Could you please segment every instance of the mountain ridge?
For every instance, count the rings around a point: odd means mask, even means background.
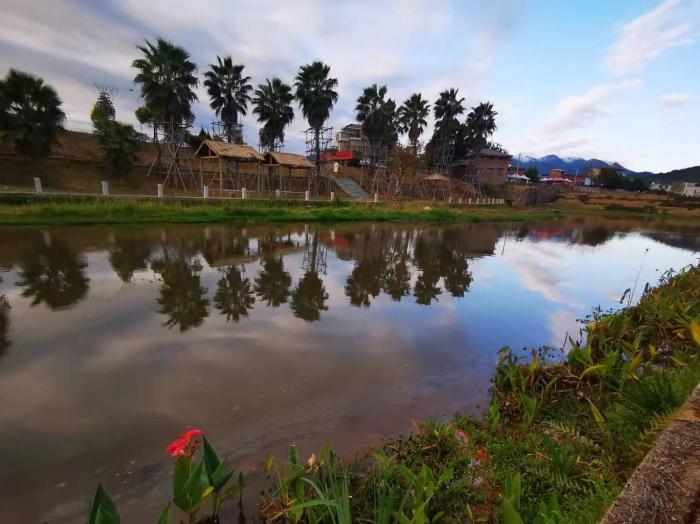
[[[650,171],[638,172],[626,168],[617,162],[610,162],[594,158],[590,159],[586,159],[579,157],[561,157],[551,154],[540,157],[534,157],[525,155],[513,156],[511,163],[526,168],[535,167],[539,169],[540,176],[548,174],[551,169],[563,169],[567,175],[572,176],[576,174],[583,174],[591,168],[606,167],[611,167],[619,170],[628,176],[635,178],[645,177],[655,175]]]

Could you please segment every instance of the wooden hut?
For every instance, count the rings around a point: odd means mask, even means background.
[[[449,177],[436,173],[434,173],[423,178],[421,183],[423,191],[422,191],[425,198],[431,200],[447,200],[451,197],[452,191],[452,184]]]
[[[219,140],[205,139],[193,156],[199,161],[200,184],[209,186],[212,193],[217,191],[222,195],[245,188],[262,194],[267,188],[265,177],[260,167],[264,159],[253,147],[245,144],[227,143]]]
[[[264,157],[264,164],[270,184],[283,193],[289,194],[294,193],[302,193],[312,188],[312,170],[314,166],[312,162],[304,156],[297,154],[273,151],[268,151]]]

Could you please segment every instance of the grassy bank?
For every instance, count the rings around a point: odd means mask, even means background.
[[[341,464],[329,448],[306,461],[298,459],[293,447],[288,462],[279,468],[273,487],[265,496],[260,510],[266,519],[283,522],[435,522],[439,517],[442,522],[565,523],[597,523],[661,430],[700,380],[700,268],[691,268],[678,275],[667,275],[659,287],[647,291],[637,306],[609,315],[598,312],[587,326],[587,343],[573,343],[570,352],[563,357],[543,348],[521,359],[506,348],[501,352],[487,413],[479,418],[459,415],[448,421],[427,421],[408,437],[387,441],[382,448],[349,464]]]
[[[0,197],[0,224],[66,225],[71,224],[135,224],[158,223],[221,223],[238,221],[259,222],[291,222],[413,221],[452,222],[505,221],[545,221],[563,216],[562,211],[542,208],[520,209],[484,206],[459,209],[455,207],[412,203],[400,204],[376,204],[281,201],[220,201],[205,203],[200,200],[164,201],[129,199],[110,199],[51,197],[42,197],[6,196]]]

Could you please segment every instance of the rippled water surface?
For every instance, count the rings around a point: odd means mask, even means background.
[[[463,225],[446,227],[391,225],[241,227],[237,226],[186,226],[51,228],[0,228],[0,514],[5,522],[83,522],[88,498],[100,480],[119,501],[124,522],[153,522],[167,497],[170,462],[163,448],[186,424],[202,427],[223,452],[228,450],[255,483],[259,462],[269,453],[279,453],[293,440],[305,455],[329,440],[345,456],[411,428],[411,419],[478,409],[485,399],[498,349],[506,344],[518,348],[545,345],[561,347],[567,335],[579,336],[577,321],[598,305],[617,308],[624,289],[636,287],[635,298],[664,271],[696,261],[700,230],[686,225],[579,219],[536,225]],[[245,500],[252,514],[256,496],[252,489]]]

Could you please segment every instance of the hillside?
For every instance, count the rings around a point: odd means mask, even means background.
[[[660,173],[652,176],[650,179],[663,183],[688,182],[700,183],[700,165],[676,170],[665,173]]]
[[[634,178],[642,177],[652,175],[652,172],[636,172],[628,169],[616,162],[608,162],[598,159],[586,159],[578,157],[560,157],[556,155],[548,155],[541,157],[520,156],[519,159],[519,165],[526,168],[533,167],[538,168],[540,175],[548,174],[551,169],[562,169],[569,175],[575,175],[577,172],[581,174],[594,167],[613,167]],[[517,165],[518,161],[518,156],[515,156],[511,162]]]

